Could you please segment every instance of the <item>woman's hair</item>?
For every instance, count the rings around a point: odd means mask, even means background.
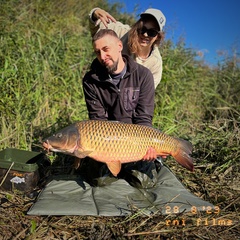
[[[146,21],[145,19],[141,18],[131,27],[130,31],[129,29],[128,42],[128,46],[131,53],[136,54],[138,53],[140,48],[139,41],[138,42],[139,35],[138,30],[142,28],[143,26],[144,21]],[[158,34],[158,37],[153,44],[153,46],[156,45],[160,45],[161,42],[164,38],[164,34],[161,30]]]

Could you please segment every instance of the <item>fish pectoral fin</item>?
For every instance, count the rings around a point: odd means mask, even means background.
[[[79,158],[84,158],[88,156],[89,156],[90,153],[92,153],[92,151],[86,151],[84,152],[83,150],[83,152],[76,150],[75,152],[74,150],[74,155]]]
[[[121,163],[120,161],[116,161],[114,162],[110,162],[106,163],[109,169],[114,176],[117,176],[121,169]]]
[[[80,167],[81,163],[81,159],[79,158],[75,158],[74,163],[74,169],[78,169]]]

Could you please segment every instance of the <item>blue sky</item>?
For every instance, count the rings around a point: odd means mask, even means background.
[[[118,1],[114,0],[109,0],[109,2],[119,2],[123,4],[123,12],[133,13],[135,8],[137,17],[138,15],[150,7],[159,9],[163,12],[167,19],[165,29],[166,35],[166,39],[170,39],[175,42],[179,40],[180,37],[183,37],[187,47],[190,47],[197,51],[201,52],[206,63],[213,65],[220,61],[219,51],[229,56],[233,53],[233,49],[237,49],[238,54],[240,49],[240,0],[159,0],[122,0]]]

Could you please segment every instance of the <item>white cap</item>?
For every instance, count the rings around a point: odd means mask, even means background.
[[[156,20],[159,26],[160,31],[162,31],[164,26],[165,26],[166,20],[165,16],[164,15],[160,10],[152,8],[150,8],[148,9],[140,15],[141,17],[144,16],[150,15],[154,17]]]

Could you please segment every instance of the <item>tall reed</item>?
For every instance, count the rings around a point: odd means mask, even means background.
[[[33,149],[36,145],[40,145],[42,138],[53,131],[75,121],[88,118],[82,89],[82,79],[85,73],[89,68],[94,56],[91,44],[91,38],[86,24],[89,10],[95,6],[99,6],[110,11],[115,15],[119,5],[110,5],[105,1],[96,1],[86,4],[86,1],[67,0],[39,1],[24,1],[18,2],[11,0],[3,2],[1,7],[0,42],[0,120],[0,149],[11,147],[26,149]],[[240,81],[239,58],[237,54],[232,57],[226,59],[213,68],[196,59],[196,51],[185,47],[184,41],[174,45],[170,40],[166,40],[160,50],[163,57],[163,77],[156,91],[155,102],[155,113],[153,121],[154,126],[170,134],[188,139],[194,143],[196,156],[202,159],[226,163],[239,160],[239,153],[238,146],[240,139],[239,133],[240,111]],[[123,21],[133,21],[132,16],[118,13],[118,17]]]

